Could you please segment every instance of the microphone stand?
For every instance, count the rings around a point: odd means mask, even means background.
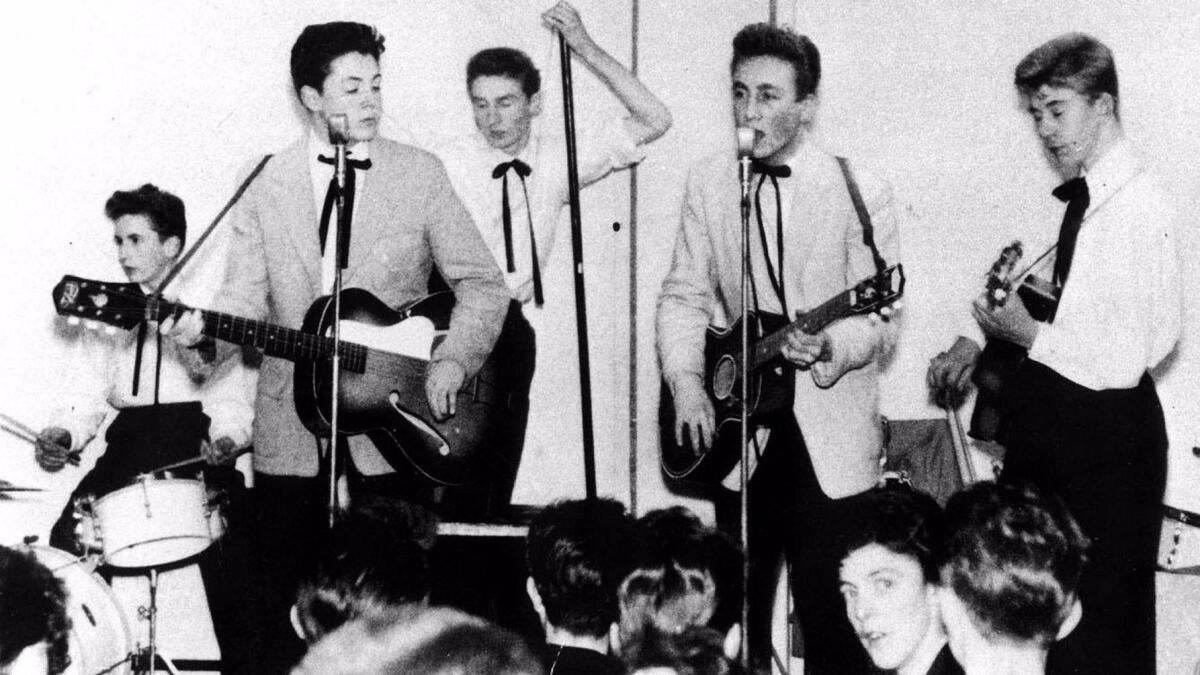
[[[740,191],[741,239],[741,311],[740,396],[741,400],[740,425],[741,460],[740,465],[740,537],[743,550],[742,567],[741,656],[743,669],[748,673],[750,668],[749,637],[749,600],[748,596],[750,569],[748,494],[750,474],[749,469],[750,454],[748,401],[749,397],[749,344],[750,340],[749,315],[751,274],[749,265],[750,247],[749,229],[750,215],[750,184],[751,162],[750,153],[742,148],[744,144],[739,136],[739,155],[738,159]]]
[[[334,165],[335,179],[338,187],[334,205],[336,232],[326,234],[334,238],[334,266],[332,296],[333,300],[332,343],[330,406],[330,431],[328,451],[329,487],[327,508],[328,526],[332,529],[336,522],[338,510],[337,484],[338,480],[338,441],[340,409],[341,334],[340,326],[343,273],[342,261],[347,259],[343,248],[348,244],[343,240],[346,223],[342,220],[345,209],[346,172],[347,168],[346,157],[348,129],[348,121],[344,114],[330,116],[329,127],[330,139],[335,151]]]

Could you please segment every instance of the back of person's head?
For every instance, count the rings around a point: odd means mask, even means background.
[[[1077,592],[1089,541],[1060,498],[1029,485],[1009,485],[982,481],[952,496],[945,509],[947,532],[939,557],[941,583],[965,608],[976,631],[990,643],[1048,648],[1059,635],[1064,624],[1077,608]]]
[[[1118,80],[1113,53],[1108,47],[1092,36],[1081,33],[1068,33],[1055,38],[1038,47],[1024,57],[1016,67],[1014,81],[1019,91],[1028,96],[1043,86],[1055,88],[1069,88],[1093,100],[1105,93],[1111,95],[1114,101],[1114,114],[1118,114]]]
[[[292,673],[298,675],[539,675],[543,672],[540,663],[517,635],[481,619],[450,608],[432,608],[410,606],[386,614],[363,616],[347,623],[314,645]]]
[[[680,633],[692,627],[708,627],[716,606],[716,593],[715,584],[708,570],[684,567],[673,561],[654,567],[640,567],[631,572],[622,583],[619,592],[620,618],[617,637],[622,651],[626,645],[638,639],[639,635],[649,630],[670,634]]]
[[[621,656],[623,661],[632,674],[644,673],[648,675],[652,673],[670,672],[679,675],[735,675],[741,671],[734,657],[727,652],[728,646],[725,637],[721,632],[711,628],[695,626],[678,633],[670,633],[649,629],[635,636],[630,644],[624,646]]]
[[[738,544],[725,534],[715,528],[705,525],[696,514],[681,505],[647,512],[637,522],[638,534],[637,541],[638,567],[648,569],[661,569],[669,565],[677,565],[683,569],[708,571],[714,588],[716,608],[708,624],[720,630],[727,630],[740,620],[742,555]]]
[[[838,560],[844,560],[852,553],[873,544],[878,545],[893,553],[914,559],[919,563],[927,583],[936,584],[939,577],[936,552],[942,533],[942,511],[932,496],[905,485],[890,485],[871,489],[847,500],[847,524],[838,540]]]
[[[372,57],[378,62],[384,50],[384,38],[372,26],[351,22],[332,22],[324,24],[309,25],[302,32],[292,47],[290,65],[293,87],[298,96],[302,87],[309,86],[322,93],[324,81],[331,71],[331,62],[346,54],[357,53]]]
[[[66,592],[62,583],[31,553],[0,546],[0,673],[8,673],[28,649],[36,650],[44,646],[48,674],[53,675],[64,672],[70,663],[68,635],[70,621],[66,613]]]
[[[399,606],[426,602],[430,591],[430,577],[426,551],[418,541],[399,532],[394,523],[364,514],[353,514],[336,524],[329,535],[328,544],[311,564],[310,572],[299,583],[294,608],[294,624],[301,637],[311,644],[350,620],[361,616],[384,614]]]
[[[144,215],[149,219],[152,230],[157,233],[161,242],[173,236],[179,239],[181,250],[186,241],[187,228],[184,203],[180,198],[151,184],[145,184],[135,190],[127,191],[115,191],[106,202],[104,209],[106,217],[113,221],[127,215]]]
[[[735,71],[742,62],[755,57],[773,57],[790,63],[795,73],[797,100],[805,99],[817,91],[821,75],[820,54],[814,43],[806,36],[798,34],[790,29],[765,23],[749,24],[741,29],[733,39],[733,54],[730,70]]]
[[[522,51],[506,47],[496,47],[482,50],[473,55],[468,61],[466,69],[466,81],[468,90],[477,78],[485,76],[505,77],[514,80],[520,84],[523,92],[529,98],[540,91],[541,80],[539,71],[528,56]]]
[[[634,539],[634,525],[623,504],[613,499],[559,501],[541,511],[531,524],[527,538],[526,551],[531,577],[549,624],[574,634],[603,637],[618,617],[617,588],[633,563],[631,543]]]

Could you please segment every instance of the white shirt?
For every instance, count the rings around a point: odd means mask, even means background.
[[[313,236],[318,238],[320,221],[330,181],[334,177],[335,166],[319,161],[318,156],[335,157],[334,147],[326,140],[321,139],[315,131],[310,128],[308,136],[308,160],[318,221],[313,224]],[[335,206],[331,211],[325,246],[322,252],[322,293],[328,294],[333,292],[335,265],[334,255],[338,233],[338,220]],[[348,147],[347,158],[357,160],[369,160],[369,144],[360,142]],[[355,202],[359,202],[365,190],[369,171],[357,171],[355,177]],[[348,172],[356,170],[347,166]]]
[[[124,408],[151,405],[155,402],[155,374],[157,355],[156,329],[152,326],[147,332],[143,349],[138,395],[131,393],[138,330],[118,330],[113,333],[99,331],[85,332],[64,364],[66,371],[61,379],[66,387],[61,404],[52,414],[50,425],[67,429],[71,433],[72,449],[82,449],[94,437],[109,414]],[[158,388],[159,403],[201,402],[203,410],[211,419],[209,439],[229,438],[240,448],[250,444],[257,382],[257,371],[245,368],[238,357],[228,358],[202,383],[193,382],[185,362],[194,356],[167,337],[162,338],[162,357]],[[201,289],[183,290],[181,300],[190,306],[207,307],[212,296]]]
[[[1132,153],[1126,141],[1118,141],[1085,174],[1091,200],[1079,233],[1069,275],[1053,324],[1041,324],[1028,356],[1076,383],[1094,390],[1134,388],[1143,374],[1168,355],[1180,334],[1182,315],[1182,297],[1174,228],[1174,213],[1163,190]]]
[[[493,171],[499,163],[511,161],[514,157],[489,145],[483,135],[477,131],[472,134],[448,140],[434,150],[443,161],[454,188],[465,205],[502,272],[514,298],[526,303],[533,298],[532,271],[529,228],[531,219],[540,267],[544,272],[552,249],[560,214],[569,201],[565,143],[563,137],[533,133],[526,146],[516,157],[531,167],[531,174],[525,179],[529,197],[529,211],[520,180],[515,171],[508,172],[508,188],[512,230],[514,272],[507,271],[501,202],[502,178],[492,178]],[[613,171],[640,162],[645,156],[644,150],[626,129],[623,119],[615,119],[602,126],[586,131],[577,138],[578,174],[581,187],[597,181]]]

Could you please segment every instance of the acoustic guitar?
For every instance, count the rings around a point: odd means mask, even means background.
[[[424,394],[425,373],[434,347],[444,336],[455,300],[451,292],[434,293],[394,311],[365,289],[351,288],[341,292],[339,433],[347,436],[366,434],[393,467],[407,462],[429,480],[440,485],[463,485],[502,475],[519,461],[534,361],[533,333],[513,302],[500,337],[481,370],[459,391],[455,415],[441,422],[433,419]],[[334,296],[325,296],[312,303],[300,330],[202,309],[205,335],[230,343],[253,346],[269,355],[294,362],[295,405],[300,420],[314,433],[328,435],[331,408]],[[101,282],[66,275],[55,287],[52,294],[57,313],[130,329],[145,320],[157,321],[179,316],[193,308],[157,297],[147,297],[137,284]]]
[[[692,447],[686,436],[682,445],[675,443],[675,401],[664,381],[662,388],[659,415],[662,469],[669,478],[709,484],[720,482],[741,458],[739,427],[744,405],[751,423],[757,423],[792,404],[794,393],[794,367],[782,360],[781,351],[790,332],[797,329],[813,335],[840,318],[876,312],[894,303],[902,296],[905,280],[902,266],[897,264],[863,280],[789,323],[783,316],[750,312],[749,399],[741,400],[741,318],[727,329],[709,327],[706,339],[704,385],[716,413],[716,428],[712,445],[706,452]]]

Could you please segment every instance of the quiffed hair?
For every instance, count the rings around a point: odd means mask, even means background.
[[[187,227],[184,203],[180,198],[151,184],[147,183],[133,191],[115,191],[105,204],[105,216],[114,221],[126,215],[145,215],[151,222],[151,229],[158,234],[161,242],[173,236],[179,238],[181,248],[186,242]]]
[[[527,557],[531,576],[542,600],[549,624],[576,634],[603,636],[618,617],[617,592],[621,581],[633,565],[634,522],[621,503],[612,499],[562,501],[546,506],[530,525],[527,541]]]
[[[66,612],[66,592],[62,583],[31,553],[0,546],[0,672],[7,672],[7,667],[29,646],[46,641],[50,675],[64,672],[70,664],[68,634],[71,624]]]
[[[1055,38],[1036,48],[1022,59],[1015,69],[1014,82],[1019,91],[1027,95],[1044,86],[1069,88],[1094,100],[1102,94],[1109,93],[1114,100],[1114,115],[1119,111],[1116,103],[1119,99],[1117,74],[1112,51],[1097,39],[1084,33],[1068,33]]]
[[[746,26],[737,33],[733,40],[733,55],[730,68],[731,73],[744,61],[755,57],[768,56],[786,61],[792,65],[795,73],[797,100],[802,100],[817,91],[821,75],[820,54],[814,43],[806,36],[796,33],[790,29],[775,26],[765,23],[757,23]]]
[[[322,92],[324,80],[329,74],[332,61],[348,53],[358,53],[373,57],[377,62],[385,49],[383,37],[372,26],[351,22],[334,22],[324,24],[310,25],[305,28],[292,47],[290,59],[290,69],[294,89],[297,95],[305,85]]]
[[[1008,485],[982,481],[952,496],[946,507],[947,534],[939,555],[942,586],[950,589],[966,607],[977,630],[991,642],[1035,643],[1047,649],[1073,608],[1089,541],[1060,498],[1028,485]]]
[[[466,82],[468,87],[480,76],[497,76],[510,78],[520,83],[522,90],[527,97],[531,97],[540,91],[541,80],[539,71],[528,56],[520,50],[504,47],[483,49],[471,57],[466,66]]]
[[[852,553],[874,543],[896,554],[912,558],[920,564],[926,583],[937,583],[939,577],[936,555],[936,547],[942,536],[942,517],[941,510],[934,498],[925,493],[904,485],[888,486],[875,488],[847,499],[847,525],[838,541],[838,559],[844,560]]]

